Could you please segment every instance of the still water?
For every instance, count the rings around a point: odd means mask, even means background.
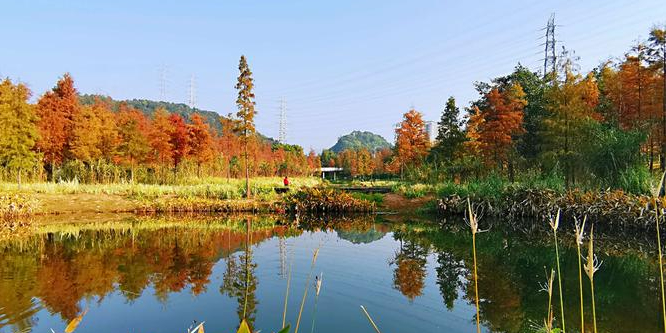
[[[93,219],[37,222],[35,227],[8,240],[0,241],[0,332],[63,332],[68,322],[87,311],[76,332],[185,332],[195,322],[205,321],[206,332],[234,332],[244,311],[253,329],[271,333],[281,328],[285,295],[290,270],[291,276],[286,321],[294,326],[306,286],[308,291],[299,328],[299,332],[374,332],[359,306],[364,304],[382,332],[475,332],[474,290],[471,281],[471,238],[462,221],[448,221],[446,227],[432,221],[383,220],[373,217],[334,220],[302,221],[298,227],[288,226],[272,216],[219,217],[205,216],[164,216],[160,217],[100,216]],[[484,332],[535,332],[547,314],[547,294],[540,290],[548,269],[554,266],[553,248],[547,237],[494,229],[478,236],[479,284],[481,319]],[[657,332],[661,329],[658,271],[650,246],[630,242],[623,244],[601,238],[599,250],[603,265],[595,277],[595,286],[599,332]],[[565,310],[568,331],[579,331],[577,252],[565,241],[562,252]],[[307,283],[314,251],[318,247],[319,251],[313,271],[313,279]],[[590,315],[588,281],[585,277],[586,314]],[[323,276],[320,292],[317,298],[314,275]],[[585,316],[586,328],[592,329],[592,316]]]

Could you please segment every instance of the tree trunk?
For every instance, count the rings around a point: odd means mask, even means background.
[[[18,190],[21,190],[21,169],[18,169],[17,180],[18,186]]]
[[[249,163],[248,150],[248,146],[247,137],[246,140],[244,147],[245,153],[244,151],[245,159],[245,173],[246,183],[246,198],[250,198],[251,194],[250,192],[249,177]]]

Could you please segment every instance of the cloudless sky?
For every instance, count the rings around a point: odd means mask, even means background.
[[[51,88],[63,73],[70,71],[80,92],[105,94],[117,99],[160,99],[160,68],[166,68],[167,88],[166,101],[187,103],[190,76],[195,75],[196,107],[224,114],[235,111],[235,86],[239,56],[245,53],[254,74],[257,99],[257,129],[265,135],[278,137],[279,98],[286,98],[288,109],[288,142],[319,150],[333,145],[338,137],[353,130],[369,130],[393,141],[393,126],[411,106],[424,113],[426,120],[436,120],[448,96],[455,96],[461,108],[477,97],[472,83],[510,73],[518,62],[536,71],[542,68],[544,28],[551,13],[555,13],[558,48],[563,44],[578,56],[581,70],[588,71],[604,60],[622,56],[639,37],[646,38],[652,25],[666,23],[666,2],[661,0],[619,1],[395,1],[391,0],[281,1],[11,1],[5,0],[0,5],[3,30],[0,54],[0,74],[28,84],[35,98]]]

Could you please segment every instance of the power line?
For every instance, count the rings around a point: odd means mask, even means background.
[[[556,46],[555,31],[555,13],[552,13],[545,28],[546,32],[545,36],[544,63],[543,74],[545,78],[550,67],[552,72],[556,72],[556,57],[555,50]]]
[[[159,69],[159,85],[160,101],[166,101],[167,97],[168,85],[168,68],[166,65],[162,65]]]
[[[280,101],[280,105],[279,126],[278,141],[283,144],[286,143],[287,133],[287,123],[286,114],[287,110],[286,101],[283,97]]]
[[[193,73],[190,78],[189,84],[188,95],[188,106],[193,109],[195,108],[196,104],[196,91],[195,76]]]

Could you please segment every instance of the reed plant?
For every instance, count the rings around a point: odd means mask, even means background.
[[[658,200],[654,200],[655,212],[656,235],[657,239],[658,253],[659,259],[660,285],[661,289],[662,309],[662,319],[664,327],[664,332],[666,333],[666,302],[664,281],[663,264],[663,260],[661,243],[660,234],[660,221],[663,217],[664,214],[660,215],[660,207],[658,207]]]
[[[305,302],[308,292],[310,285],[309,285],[319,252],[319,248],[318,248],[314,250],[313,257],[311,263],[311,268],[306,280],[305,288],[300,308],[295,327],[294,333],[298,333],[299,328],[303,310]]]
[[[288,303],[288,302],[291,280],[293,265],[294,258],[294,254],[292,252],[292,256],[290,262],[287,280],[286,292],[285,294],[284,305],[282,323],[282,328],[283,330],[286,326],[286,318]]]
[[[551,333],[553,330],[553,322],[554,316],[552,308],[553,283],[554,277],[555,272],[552,268],[549,276],[547,273],[547,278],[546,283],[542,285],[542,291],[545,291],[548,295],[548,301],[547,314],[544,320],[544,328],[546,331],[546,333]]]
[[[560,264],[559,251],[558,244],[557,231],[559,226],[560,218],[560,211],[559,208],[555,217],[551,217],[549,222],[550,226],[553,231],[554,240],[556,257],[556,261],[558,284],[559,297],[560,303],[560,307],[562,326],[562,332],[565,333],[566,331],[564,311],[564,307],[562,287],[562,282]]]
[[[594,275],[598,270],[603,262],[598,261],[597,257],[594,253],[594,238],[593,236],[594,226],[593,224],[590,230],[590,235],[588,245],[588,252],[584,268],[586,273],[590,281],[591,299],[592,306],[593,324],[594,333],[597,333],[596,314],[595,300],[594,281]]]
[[[316,315],[317,313],[317,308],[318,300],[321,289],[323,278],[323,272],[318,275],[320,276],[315,278],[315,298],[313,312],[313,317],[312,322],[311,333],[314,333]]]
[[[583,293],[582,270],[582,265],[581,246],[583,245],[584,233],[585,225],[587,217],[585,216],[582,221],[582,224],[576,217],[575,222],[575,238],[577,250],[578,262],[578,269],[579,289],[580,307],[580,311],[581,327],[580,332],[583,333],[585,332],[584,315],[584,304]]]
[[[473,266],[473,274],[475,294],[476,314],[476,321],[477,333],[481,333],[480,324],[480,311],[479,304],[478,281],[477,267],[476,244],[476,234],[479,232],[477,216],[472,209],[470,201],[468,197],[468,223],[470,227],[472,235]]]
[[[366,309],[362,304],[361,306],[360,306],[366,317],[372,326],[376,333],[381,333],[378,327]]]

